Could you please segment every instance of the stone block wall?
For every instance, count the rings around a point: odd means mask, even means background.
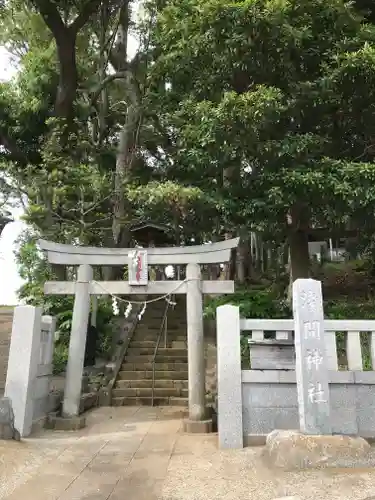
[[[274,370],[267,371],[247,370],[242,372],[242,411],[244,440],[250,443],[252,437],[265,436],[275,429],[299,429],[298,402],[295,372]],[[329,385],[332,428],[334,434],[358,435],[365,438],[375,438],[375,372],[361,372],[348,371],[344,372],[330,372],[330,381]]]
[[[13,315],[13,308],[7,308],[5,309],[0,309],[0,395],[4,392],[6,379],[7,370],[9,354],[10,342],[12,329]]]

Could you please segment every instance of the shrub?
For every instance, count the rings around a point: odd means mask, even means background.
[[[232,295],[221,296],[207,299],[205,306],[204,314],[207,319],[214,319],[216,316],[216,308],[222,305],[231,304],[239,306],[241,317],[262,319],[261,318],[273,319],[280,318],[291,318],[291,311],[286,301],[280,298],[273,288],[264,288],[260,289],[241,290]]]

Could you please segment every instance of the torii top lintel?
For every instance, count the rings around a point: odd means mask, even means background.
[[[128,264],[128,255],[135,249],[91,247],[69,245],[56,243],[40,239],[38,243],[41,250],[46,251],[49,263],[61,265],[76,265],[87,264],[99,266],[103,266],[124,265]],[[181,247],[153,248],[147,248],[148,263],[152,265],[185,264],[211,264],[228,262],[230,260],[231,250],[237,247],[239,243],[239,238],[235,238],[216,243],[202,245]]]

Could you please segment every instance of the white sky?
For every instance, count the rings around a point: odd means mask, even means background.
[[[16,293],[22,283],[18,273],[14,255],[15,243],[20,234],[25,227],[24,223],[19,220],[22,215],[22,209],[15,209],[12,214],[15,222],[9,224],[5,227],[0,239],[0,305],[14,305],[18,303]],[[0,46],[0,80],[10,79],[15,74],[16,70],[12,64],[5,49]]]

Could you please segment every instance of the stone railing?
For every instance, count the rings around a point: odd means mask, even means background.
[[[324,338],[326,349],[327,365],[329,370],[349,370],[356,371],[369,370],[369,365],[373,370],[375,366],[375,320],[324,320]],[[250,359],[255,361],[257,369],[270,369],[272,360],[280,363],[274,347],[279,346],[279,351],[287,351],[289,344],[294,351],[294,319],[283,319],[275,320],[243,319],[239,321],[241,332],[248,332],[250,351]],[[261,366],[260,354],[266,355],[269,353],[267,366]],[[274,369],[286,369],[291,367],[278,368],[275,364]],[[338,356],[338,347],[341,347],[341,352]]]

